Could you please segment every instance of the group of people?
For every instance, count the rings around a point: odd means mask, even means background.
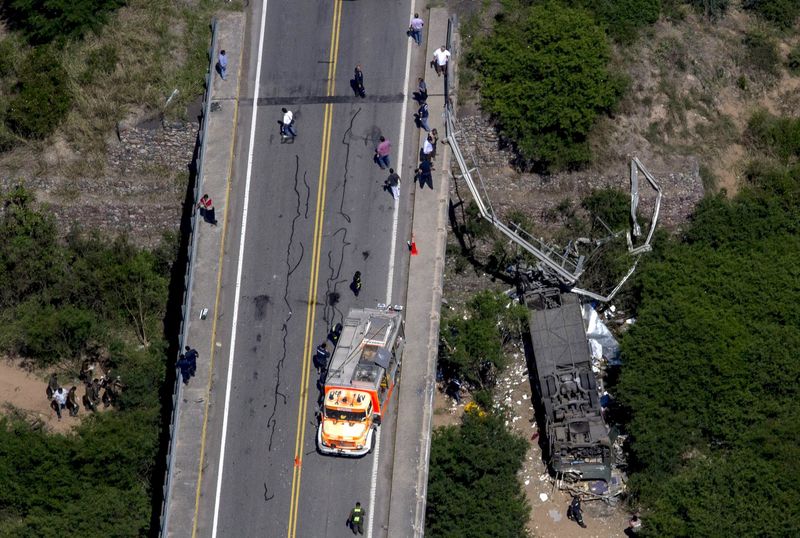
[[[55,411],[59,421],[62,417],[62,411],[66,410],[71,417],[78,416],[81,402],[87,411],[97,412],[98,406],[102,403],[103,407],[108,407],[117,401],[124,388],[119,376],[113,379],[103,374],[98,378],[92,376],[94,368],[89,361],[85,359],[79,374],[79,380],[84,383],[84,394],[79,404],[77,393],[77,386],[72,386],[69,390],[65,390],[59,383],[56,373],[51,374],[46,391],[47,398],[50,402],[50,407]]]

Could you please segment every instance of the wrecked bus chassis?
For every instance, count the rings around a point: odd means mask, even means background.
[[[598,380],[593,369],[579,298],[576,294],[551,290],[525,294],[525,302],[529,309],[529,326],[536,372],[534,385],[537,399],[541,403],[546,447],[545,459],[553,473],[559,486],[574,493],[585,493],[591,497],[609,500],[623,491],[624,478],[618,468],[622,463],[615,429],[609,427],[603,417],[601,402],[602,381]],[[571,485],[579,481],[604,481],[605,485],[590,485],[584,489]]]

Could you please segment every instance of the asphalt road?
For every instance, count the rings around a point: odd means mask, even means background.
[[[381,188],[388,173],[379,169],[371,160],[379,135],[393,142],[392,165],[398,164],[408,39],[405,34],[410,8],[409,0],[309,0],[269,1],[266,10],[254,128],[252,119],[262,8],[258,1],[250,7],[232,199],[229,211],[228,246],[223,271],[223,301],[229,313],[219,340],[229,342],[235,336],[231,367],[227,350],[221,349],[207,435],[208,455],[198,512],[197,535],[229,537],[284,536],[313,537],[350,535],[344,523],[356,500],[374,517],[373,536],[385,536],[393,439],[394,416],[384,421],[378,454],[355,460],[321,456],[315,450],[317,390],[309,355],[351,306],[371,306],[388,301],[403,304],[408,261],[405,242],[410,231],[410,174],[404,172],[403,192],[397,213],[391,195]],[[277,124],[284,106],[294,111],[298,136],[292,143],[282,143]],[[349,83],[356,63],[363,65],[367,97],[355,97]],[[355,271],[362,271],[363,289],[357,298],[348,287]],[[413,167],[413,149],[408,142],[404,170]],[[405,126],[406,137],[416,136],[412,121]],[[374,472],[375,501],[370,500]],[[394,264],[391,251],[396,227]],[[230,378],[227,404],[223,399]],[[243,247],[239,275],[239,248]]]

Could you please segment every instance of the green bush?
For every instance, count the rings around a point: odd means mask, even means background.
[[[797,418],[800,414],[800,364],[795,357],[800,341],[800,327],[795,321],[800,313],[800,289],[797,285],[797,260],[800,255],[800,169],[797,165],[769,167],[749,167],[749,183],[731,200],[720,194],[703,198],[682,235],[663,244],[656,256],[643,260],[637,280],[641,299],[634,314],[638,320],[621,339],[624,367],[614,393],[630,413],[630,490],[648,516],[643,536],[791,536],[800,534],[800,492],[795,486],[800,479]]]
[[[97,31],[105,22],[109,13],[124,5],[125,0],[6,0],[2,5],[0,12],[11,28],[22,31],[33,44],[49,43],[53,41],[80,37],[89,31]]]
[[[790,51],[787,56],[787,68],[791,74],[795,76],[800,75],[800,45],[795,45]]]
[[[464,413],[461,426],[449,426],[434,430],[431,445],[427,497],[425,535],[432,537],[447,537],[480,538],[491,537],[524,538],[528,535],[525,530],[530,510],[517,474],[522,466],[528,445],[525,440],[511,433],[504,425],[504,417],[494,414]]]
[[[661,10],[661,0],[571,0],[567,3],[574,7],[580,7],[588,10],[595,16],[596,20],[605,26],[609,35],[617,41],[624,43],[632,43],[638,35],[640,28],[651,25],[657,21]]]
[[[469,59],[481,75],[481,105],[495,118],[501,134],[511,140],[524,160],[537,166],[557,169],[582,165],[591,159],[587,137],[598,115],[608,112],[617,102],[625,86],[624,81],[614,76],[609,69],[610,48],[604,32],[586,11],[566,7],[556,1],[527,6],[516,0],[507,0],[503,14],[496,21],[492,35],[476,42]]]
[[[66,116],[71,107],[72,97],[69,87],[67,75],[58,58],[50,47],[37,47],[30,55],[19,70],[16,92],[9,105],[6,121],[11,130],[24,138],[41,139],[52,133]]]
[[[161,478],[153,475],[159,440],[161,405],[159,395],[166,375],[166,346],[160,326],[164,319],[170,263],[167,252],[175,252],[173,243],[154,254],[137,248],[122,238],[110,241],[96,234],[72,233],[65,242],[59,239],[51,215],[34,207],[33,197],[22,188],[6,193],[0,219],[0,353],[18,352],[42,367],[57,362],[66,369],[76,371],[82,358],[99,350],[103,364],[113,376],[120,376],[124,387],[113,411],[84,417],[76,432],[69,435],[49,435],[13,418],[0,420],[0,536],[28,537],[51,536],[146,536],[151,522],[153,484]]]
[[[773,116],[765,110],[759,110],[752,115],[749,121],[745,135],[751,146],[775,156],[783,162],[787,163],[800,157],[800,118],[780,118]]]
[[[507,364],[503,351],[505,340],[509,335],[517,334],[527,318],[526,309],[502,294],[485,291],[473,297],[467,304],[467,315],[455,314],[445,319],[440,329],[441,348],[439,356],[439,365],[446,375],[463,379],[475,385],[484,386],[485,381],[481,375],[487,363],[501,371]]]
[[[746,32],[743,43],[745,47],[745,59],[750,69],[772,78],[776,77],[780,74],[780,70],[782,62],[778,46],[777,41],[772,35],[756,30]]]
[[[87,344],[99,336],[100,332],[99,323],[93,312],[68,305],[56,308],[51,305],[42,305],[33,300],[16,309],[18,322],[11,326],[21,334],[16,352],[36,360],[40,367],[60,362],[65,359],[79,359]]]
[[[800,16],[800,3],[796,0],[743,0],[743,8],[753,11],[766,20],[785,30],[791,28]]]
[[[630,196],[618,189],[608,188],[602,189],[595,189],[581,201],[581,205],[589,214],[591,219],[600,218],[612,231],[616,231],[626,228],[630,223]]]
[[[708,18],[713,20],[722,17],[728,9],[730,4],[730,0],[685,0],[686,3],[692,6],[702,13]]]

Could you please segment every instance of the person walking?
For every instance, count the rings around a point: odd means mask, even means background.
[[[355,93],[362,98],[364,98],[366,94],[364,85],[364,81],[362,68],[360,64],[356,64],[354,72],[353,87]]]
[[[182,379],[184,384],[188,384],[189,379],[196,374],[197,359],[199,355],[198,352],[189,346],[185,346],[185,352],[180,355],[179,359],[176,363],[176,365],[180,370]]]
[[[207,193],[203,195],[198,204],[200,211],[201,216],[204,218],[205,222],[215,226],[217,225],[217,221],[215,217],[215,210],[212,200]]]
[[[426,102],[428,95],[427,86],[423,78],[418,78],[418,87],[416,92],[414,92],[413,97],[419,104]]]
[[[328,343],[324,342],[317,346],[313,359],[313,363],[319,375],[322,372],[327,370],[328,362],[330,357],[330,353],[327,348],[327,344]]]
[[[415,13],[413,18],[411,19],[409,27],[409,35],[413,38],[417,45],[417,46],[421,46],[421,38],[422,30],[424,26],[424,21],[420,17],[418,13]]]
[[[66,403],[66,407],[68,410],[71,417],[77,416],[79,410],[79,406],[76,392],[78,387],[72,386],[67,395]]]
[[[420,184],[420,188],[424,188],[425,184],[429,185],[432,190],[433,188],[432,174],[433,166],[431,160],[422,160],[419,165],[418,169],[415,170],[416,176],[418,179]]]
[[[390,174],[386,180],[385,186],[390,192],[395,200],[399,200],[400,186],[401,180],[399,175],[395,172],[393,168],[390,168],[389,171]]]
[[[581,501],[578,496],[574,496],[569,507],[567,511],[567,518],[574,521],[583,528],[587,527],[583,520],[582,514]]]
[[[432,155],[434,151],[433,141],[433,137],[429,134],[424,141],[422,149],[422,159],[428,161],[432,160]]]
[[[66,407],[67,398],[67,394],[62,387],[58,387],[53,394],[53,399],[51,403],[51,407],[55,410],[59,421],[63,418],[60,411]]]
[[[350,515],[348,519],[348,523],[354,535],[355,534],[363,534],[363,522],[365,515],[365,511],[361,506],[360,502],[356,502],[355,507],[351,511]]]
[[[286,108],[282,108],[283,118],[281,122],[281,130],[280,130],[282,138],[290,138],[294,139],[297,135],[297,134],[293,126],[294,122],[294,116],[292,112]]]
[[[225,49],[220,50],[218,57],[218,68],[222,79],[226,81],[226,73],[228,64],[228,60]]]
[[[424,129],[427,133],[431,130],[428,124],[429,110],[427,102],[423,102],[419,108],[416,116],[420,127]]]
[[[361,276],[360,271],[356,271],[353,276],[350,286],[351,291],[353,292],[356,297],[358,297],[360,293],[362,285]]]
[[[375,150],[375,161],[381,169],[387,169],[390,165],[390,159],[391,145],[389,141],[384,138],[386,137],[380,136],[378,145]]]
[[[436,158],[438,139],[438,131],[435,128],[431,130],[429,137],[433,146],[433,150],[430,156],[431,160]]]
[[[49,379],[47,388],[46,389],[46,394],[48,401],[52,400],[53,395],[59,386],[56,373],[52,373]]]
[[[443,44],[440,48],[435,50],[433,54],[433,59],[432,63],[438,76],[446,73],[447,69],[447,65],[451,56],[450,51],[446,50],[446,48]]]

